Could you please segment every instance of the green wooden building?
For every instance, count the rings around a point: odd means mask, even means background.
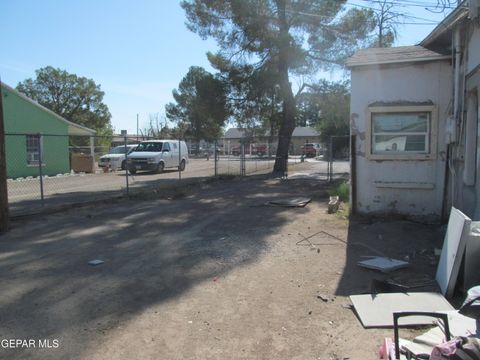
[[[39,164],[41,160],[43,175],[53,175],[70,172],[69,136],[90,136],[90,144],[93,151],[93,137],[96,131],[71,122],[46,108],[7,85],[2,83],[1,88],[4,116],[7,174],[7,178],[14,178],[39,175]]]

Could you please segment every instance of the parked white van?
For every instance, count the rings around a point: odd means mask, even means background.
[[[160,174],[165,168],[176,168],[184,172],[188,159],[188,151],[186,143],[184,141],[172,140],[148,140],[140,143],[127,157],[127,164],[129,172],[133,174],[140,170],[144,170],[153,171]]]

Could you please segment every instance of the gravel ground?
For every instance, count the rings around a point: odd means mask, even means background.
[[[327,184],[314,179],[283,180],[263,177],[249,177],[194,186],[169,193],[142,196],[129,200],[123,199],[46,216],[14,221],[11,232],[0,237],[0,339],[36,340],[36,348],[0,349],[0,358],[13,359],[375,359],[383,337],[394,335],[391,329],[364,330],[349,305],[349,295],[369,292],[371,280],[384,276],[355,265],[361,256],[378,253],[401,258],[416,249],[418,254],[410,267],[396,272],[406,277],[421,273],[432,276],[436,269],[429,255],[439,237],[434,227],[403,221],[372,222],[365,219],[350,222],[341,214],[326,214]],[[308,196],[313,200],[304,209],[263,206],[271,198]],[[38,339],[46,339],[59,346],[48,349],[38,349]],[[86,265],[92,259],[102,259],[105,263],[95,266]],[[311,164],[302,164],[297,171],[312,171]]]

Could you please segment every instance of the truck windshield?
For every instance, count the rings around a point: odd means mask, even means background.
[[[145,143],[141,143],[136,147],[135,152],[161,152],[163,143],[159,142],[143,142]]]

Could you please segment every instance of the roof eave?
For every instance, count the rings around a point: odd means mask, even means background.
[[[408,63],[417,62],[428,62],[435,61],[450,60],[451,57],[447,55],[443,55],[445,56],[432,57],[428,57],[412,59],[401,59],[395,60],[377,61],[365,62],[347,63],[347,67],[350,68],[361,66],[383,65],[392,64]]]
[[[434,28],[430,34],[419,43],[420,46],[427,48],[437,39],[451,29],[454,25],[468,16],[468,6],[466,8],[467,0],[465,0],[459,4],[457,8],[455,9],[444,19]]]
[[[72,122],[64,118],[58,114],[47,108],[35,101],[31,99],[24,94],[6,84],[2,82],[0,86],[4,86],[8,90],[14,93],[23,99],[35,106],[52,115],[63,122],[67,124],[68,135],[82,135],[95,135],[96,131],[92,129],[83,126]],[[72,128],[80,129],[80,133],[76,134],[70,133],[71,126]]]

